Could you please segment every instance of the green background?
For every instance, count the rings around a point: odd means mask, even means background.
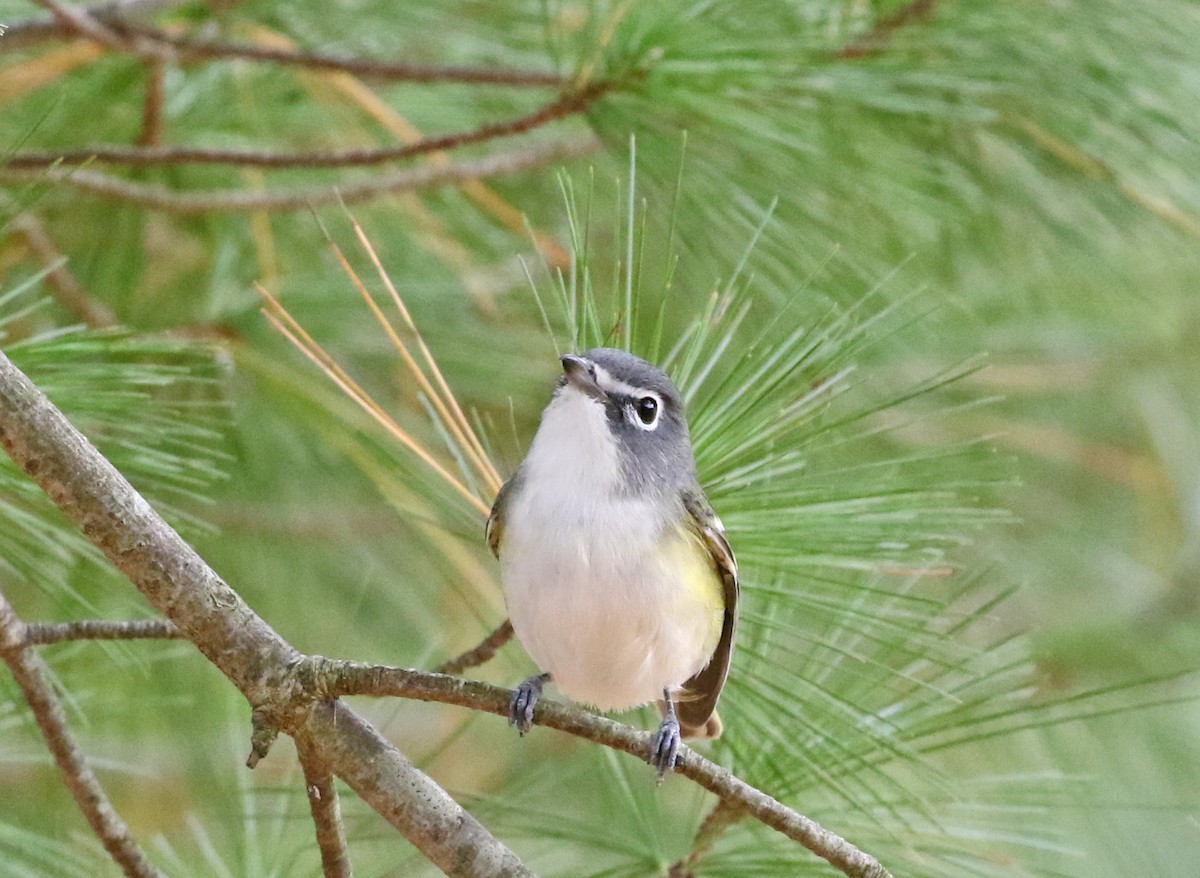
[[[898,875],[1194,875],[1200,863],[1195,691],[1200,565],[1200,87],[1200,10],[1194,2],[983,2],[323,3],[172,4],[152,22],[246,45],[284,36],[302,49],[423,63],[515,67],[615,83],[602,99],[523,138],[453,151],[454,161],[564,138],[597,143],[586,158],[486,181],[535,230],[581,252],[575,273],[557,274],[520,226],[507,227],[453,186],[379,198],[352,207],[459,398],[478,418],[502,474],[518,464],[556,374],[555,352],[612,336],[649,356],[661,313],[660,356],[688,389],[702,475],[746,573],[742,638],[722,710],[728,732],[709,755],[876,855]],[[6,349],[274,628],[303,652],[428,668],[476,642],[505,615],[480,516],[353,407],[264,320],[259,281],[413,433],[454,464],[413,383],[330,251],[323,227],[377,292],[380,286],[343,210],[175,215],[84,195],[46,176],[0,176],[0,287]],[[286,741],[252,773],[244,769],[249,708],[186,643],[47,647],[83,748],[149,855],[172,875],[314,875],[320,872],[300,777]],[[682,779],[655,789],[649,767],[541,729],[521,741],[498,719],[444,707],[392,701],[355,703],[391,740],[464,801],[541,875],[657,875],[687,853],[709,801]],[[165,142],[300,153],[388,145],[395,135],[330,76],[245,60],[167,65],[163,130]],[[115,52],[55,68],[65,43],[0,40],[0,155],[133,142],[140,132],[146,75],[137,59]],[[137,592],[102,562],[8,463],[0,475],[0,586],[26,621],[148,616]],[[114,873],[61,785],[11,679],[0,680],[0,871],[18,875]],[[554,98],[554,89],[365,81],[392,112],[430,135],[530,112]],[[94,164],[87,169],[178,191],[329,186],[373,179],[383,169],[254,171],[201,165],[125,170]],[[765,829],[744,824],[725,834],[697,866],[699,875],[833,874],[829,867]],[[344,801],[353,862],[363,875],[413,875],[433,870],[348,792]],[[80,323],[20,230],[32,215],[88,296],[127,329],[62,330]],[[531,670],[515,643],[478,675],[509,686]],[[35,5],[2,0],[0,24],[43,15]]]

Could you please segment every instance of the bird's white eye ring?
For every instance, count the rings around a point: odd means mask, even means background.
[[[645,428],[652,429],[656,424],[658,420],[660,407],[659,402],[654,396],[647,395],[640,398],[636,401],[635,410],[638,419]]]

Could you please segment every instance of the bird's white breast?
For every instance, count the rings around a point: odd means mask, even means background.
[[[676,689],[709,661],[720,629],[720,593],[698,586],[694,547],[671,517],[678,512],[660,508],[649,499],[622,495],[620,461],[601,404],[567,386],[560,391],[547,409],[522,471],[522,479],[506,507],[501,567],[509,613],[519,639],[542,671],[548,672],[564,695],[604,710],[626,709],[661,697],[664,687]]]

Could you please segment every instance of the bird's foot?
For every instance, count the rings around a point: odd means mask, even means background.
[[[650,761],[657,771],[658,782],[661,783],[666,773],[673,771],[678,763],[682,741],[680,726],[672,711],[662,722],[653,740]]]
[[[510,704],[508,723],[516,728],[523,737],[532,726],[534,710],[542,694],[544,684],[550,680],[550,674],[539,674],[528,678],[518,685],[514,692]]]

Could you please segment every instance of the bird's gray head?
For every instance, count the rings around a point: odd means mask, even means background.
[[[562,356],[564,374],[557,385],[556,400],[563,394],[582,394],[603,408],[605,425],[615,445],[625,487],[631,492],[666,491],[693,487],[698,481],[683,403],[678,390],[665,372],[633,354],[612,348],[594,348],[581,355]]]

